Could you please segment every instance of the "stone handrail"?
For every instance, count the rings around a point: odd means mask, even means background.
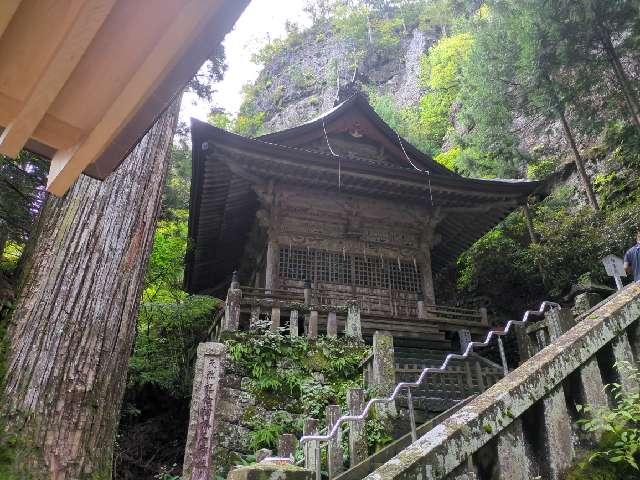
[[[578,318],[578,322],[565,333],[558,327],[563,322],[553,319],[560,316],[558,311],[551,312],[547,322],[547,335],[537,335],[538,341],[543,337],[548,345],[448,419],[421,437],[417,441],[367,476],[367,480],[387,480],[411,478],[448,479],[476,478],[476,460],[481,457],[485,462],[494,462],[500,478],[524,480],[538,476],[552,480],[564,478],[565,471],[576,461],[576,451],[584,449],[583,440],[573,434],[577,413],[576,404],[607,405],[607,397],[603,390],[603,383],[619,382],[626,391],[636,391],[639,387],[635,379],[620,372],[613,364],[638,360],[640,337],[637,321],[640,317],[640,284],[634,283]],[[599,364],[608,367],[601,371]]]
[[[373,406],[377,404],[387,404],[393,402],[399,396],[403,389],[408,389],[410,413],[411,415],[411,395],[410,397],[411,388],[419,387],[424,381],[428,374],[432,374],[445,373],[450,362],[454,360],[464,360],[473,353],[474,348],[480,347],[484,347],[490,344],[494,336],[497,337],[507,335],[514,325],[524,325],[529,322],[529,317],[533,315],[542,315],[548,307],[561,308],[557,303],[544,301],[537,311],[526,311],[521,321],[513,320],[508,321],[503,330],[490,330],[483,342],[473,341],[468,343],[463,354],[449,353],[440,367],[430,367],[424,368],[416,381],[412,382],[401,382],[396,385],[391,394],[387,397],[376,397],[369,400],[361,413],[354,415],[345,415],[340,417],[334,422],[331,430],[325,435],[304,435],[300,440],[301,445],[308,442],[329,442],[337,435],[343,423],[348,422],[360,422],[366,419]],[[412,429],[415,433],[415,424],[413,424]]]

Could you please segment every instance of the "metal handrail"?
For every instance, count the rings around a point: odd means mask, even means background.
[[[524,314],[522,320],[509,320],[503,330],[490,330],[483,342],[475,341],[468,343],[464,353],[462,354],[449,353],[440,367],[428,367],[423,369],[418,379],[414,382],[401,382],[397,384],[392,394],[388,397],[377,397],[368,401],[363,411],[358,415],[345,415],[338,418],[333,427],[326,435],[308,435],[301,437],[300,442],[302,444],[313,441],[318,442],[317,447],[319,447],[320,442],[328,442],[336,435],[342,423],[360,421],[365,420],[372,406],[379,403],[389,403],[395,400],[399,395],[401,390],[406,388],[409,396],[409,402],[411,402],[411,393],[410,389],[420,386],[428,373],[445,373],[447,367],[451,360],[457,359],[463,360],[470,356],[473,352],[474,347],[484,347],[488,346],[494,335],[499,337],[507,335],[513,325],[523,325],[527,323],[530,315],[542,315],[549,308],[555,308],[560,309],[561,307],[558,303],[547,301],[543,301],[538,310],[527,310]],[[412,432],[415,437],[415,429],[412,427]]]

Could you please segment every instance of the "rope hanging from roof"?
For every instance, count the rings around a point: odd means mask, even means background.
[[[395,131],[399,141],[402,150],[406,158],[413,168],[418,171],[422,173],[426,173],[428,178],[428,187],[430,202],[432,206],[434,205],[431,184],[431,180],[430,171],[418,168],[412,161],[408,155],[405,149],[401,138],[398,132]]]
[[[335,153],[332,148],[328,139],[328,137],[325,125],[324,116],[322,119],[322,123],[324,135],[325,137],[326,143],[332,156],[337,157],[338,173],[338,183],[339,191],[341,188],[341,160],[340,156]]]

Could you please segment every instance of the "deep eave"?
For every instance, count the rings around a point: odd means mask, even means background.
[[[419,203],[446,215],[437,230],[440,240],[432,250],[433,266],[436,271],[450,263],[476,240],[503,219],[540,186],[540,182],[471,179],[455,175],[443,175],[384,165],[359,159],[335,156],[265,141],[265,137],[251,139],[227,132],[200,121],[192,120],[193,174],[189,223],[190,248],[186,261],[185,288],[192,293],[225,286],[232,271],[237,268],[257,209],[257,200],[251,184],[270,180],[338,192],[389,199],[406,203]],[[340,163],[340,186],[338,182],[338,159]]]
[[[0,0],[0,140],[0,153],[15,157],[24,147],[51,160],[47,190],[61,196],[82,173],[103,180],[119,165],[220,43],[250,0],[136,0],[33,2]]]

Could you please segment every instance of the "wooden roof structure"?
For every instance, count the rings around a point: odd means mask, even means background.
[[[191,292],[209,291],[226,285],[233,270],[238,268],[258,206],[258,201],[251,184],[273,181],[318,188],[333,192],[388,199],[409,204],[422,204],[445,218],[436,227],[440,239],[432,251],[433,268],[437,270],[455,260],[457,256],[519,205],[539,186],[540,182],[513,180],[483,180],[462,177],[440,165],[401,138],[376,114],[362,95],[356,94],[325,114],[300,126],[253,139],[230,133],[192,118],[192,181],[189,224],[190,247],[186,257],[185,288]],[[315,140],[330,140],[341,133],[353,131],[383,146],[389,154],[387,161],[383,162],[355,155],[319,150],[308,146]]]
[[[23,147],[52,160],[47,189],[57,195],[62,195],[82,172],[102,180],[115,169],[219,44],[249,2],[244,0],[1,0],[0,5],[0,148],[0,153],[15,157]]]

